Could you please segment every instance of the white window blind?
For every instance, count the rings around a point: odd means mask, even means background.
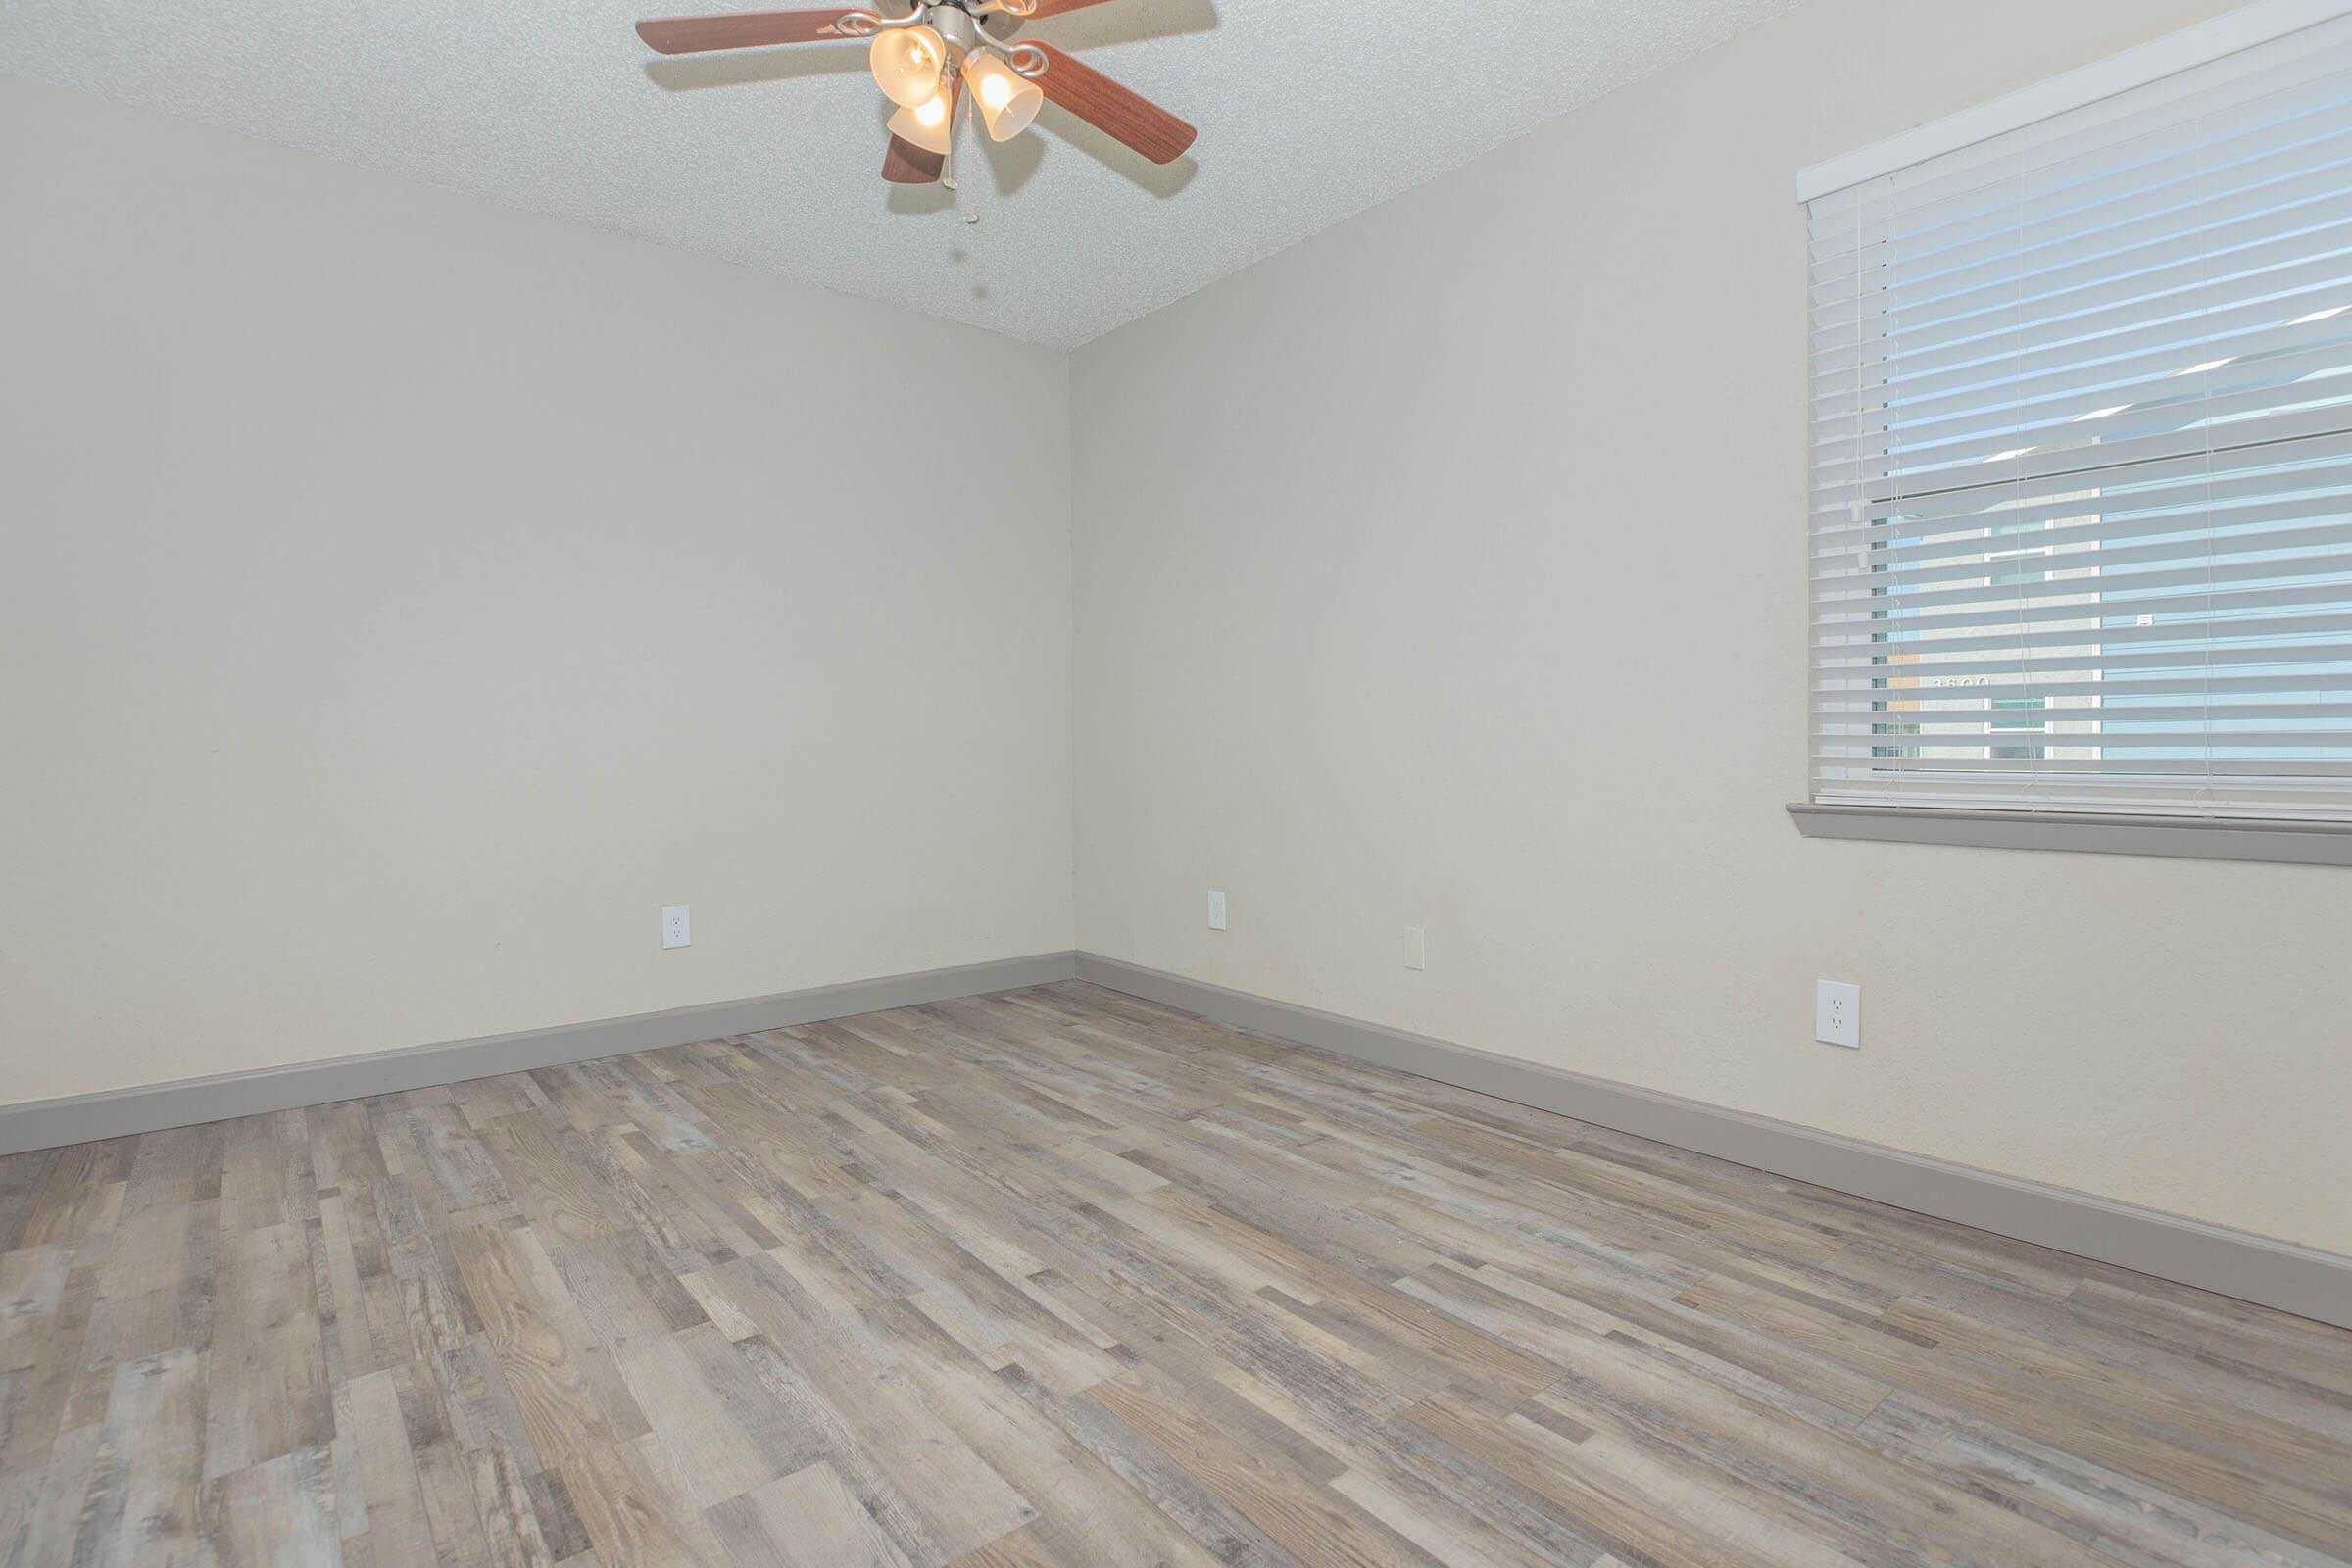
[[[2352,820],[2352,17],[2312,26],[1812,201],[1812,760],[1817,804]]]

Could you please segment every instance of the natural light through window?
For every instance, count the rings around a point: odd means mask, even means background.
[[[2352,20],[2328,23],[1812,201],[1812,766],[1815,803],[2292,819],[2352,816]]]

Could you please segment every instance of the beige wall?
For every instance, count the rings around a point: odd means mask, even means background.
[[[1066,356],[28,82],[0,78],[0,1102],[568,1022],[1071,946]],[[1010,399],[1029,413],[996,434],[994,486],[904,504],[906,410]],[[692,904],[694,946],[659,949],[660,906]]]
[[[577,1020],[1070,946],[1073,666],[1079,942],[1100,953],[1544,1061],[2351,1251],[2352,872],[1800,841],[1780,808],[1803,790],[1803,260],[1795,169],[2228,7],[2205,0],[1814,0],[1799,11],[1081,351],[1076,360],[19,80],[0,82],[0,1102]],[[1001,485],[930,510],[892,503],[906,459],[888,411],[1004,394],[1034,412],[1000,431]],[[1810,1043],[1813,978],[1864,983],[1865,1051]],[[695,947],[660,952],[656,909],[692,902]],[[1662,612],[1607,586],[1675,570]],[[1404,924],[1430,929],[1429,972],[1400,967]],[[1203,929],[1208,888],[1232,895],[1231,931]]]
[[[1802,841],[1781,808],[1804,792],[1805,251],[1792,178],[1801,167],[2229,8],[2191,0],[1820,0],[1080,351],[1074,365],[1080,944],[1093,952],[1542,1061],[2346,1251],[2352,1242],[2352,871]],[[1815,977],[1862,982],[1865,1049],[1855,1054],[1810,1042]],[[1400,966],[1404,925],[1429,928],[1429,972]],[[1206,889],[1231,895],[1230,931],[1205,930]]]

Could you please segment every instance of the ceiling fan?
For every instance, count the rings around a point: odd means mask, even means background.
[[[941,178],[960,109],[968,102],[992,139],[1004,141],[1023,132],[1049,99],[1156,164],[1170,164],[1195,142],[1196,128],[1049,44],[1007,38],[1010,26],[1098,4],[1103,0],[916,0],[907,16],[886,16],[871,10],[834,8],[641,21],[635,29],[648,46],[666,55],[869,38],[872,75],[897,108],[889,122],[890,140],[882,176],[896,183],[933,183]]]

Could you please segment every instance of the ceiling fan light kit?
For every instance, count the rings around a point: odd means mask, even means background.
[[[887,97],[902,107],[912,108],[938,96],[947,60],[947,48],[939,32],[926,24],[878,31],[869,50],[869,67],[876,81]]]
[[[927,152],[945,156],[952,148],[952,114],[948,94],[936,92],[920,104],[899,108],[887,122],[890,133]]]
[[[917,0],[908,14],[898,18],[860,9],[805,10],[644,21],[636,24],[640,37],[659,53],[679,54],[842,40],[869,40],[868,64],[876,83],[897,108],[887,125],[893,139],[884,165],[884,178],[901,183],[936,182],[952,150],[957,113],[967,99],[988,136],[1001,143],[1024,132],[1048,99],[1153,162],[1166,164],[1183,155],[1198,136],[1194,127],[1050,45],[1005,37],[1008,28],[984,29],[984,20],[1000,18],[1011,25],[1099,4],[1103,0]]]
[[[1035,119],[1044,101],[1043,90],[989,50],[968,57],[963,74],[973,96],[974,105],[991,139],[1002,142],[1021,133]]]

